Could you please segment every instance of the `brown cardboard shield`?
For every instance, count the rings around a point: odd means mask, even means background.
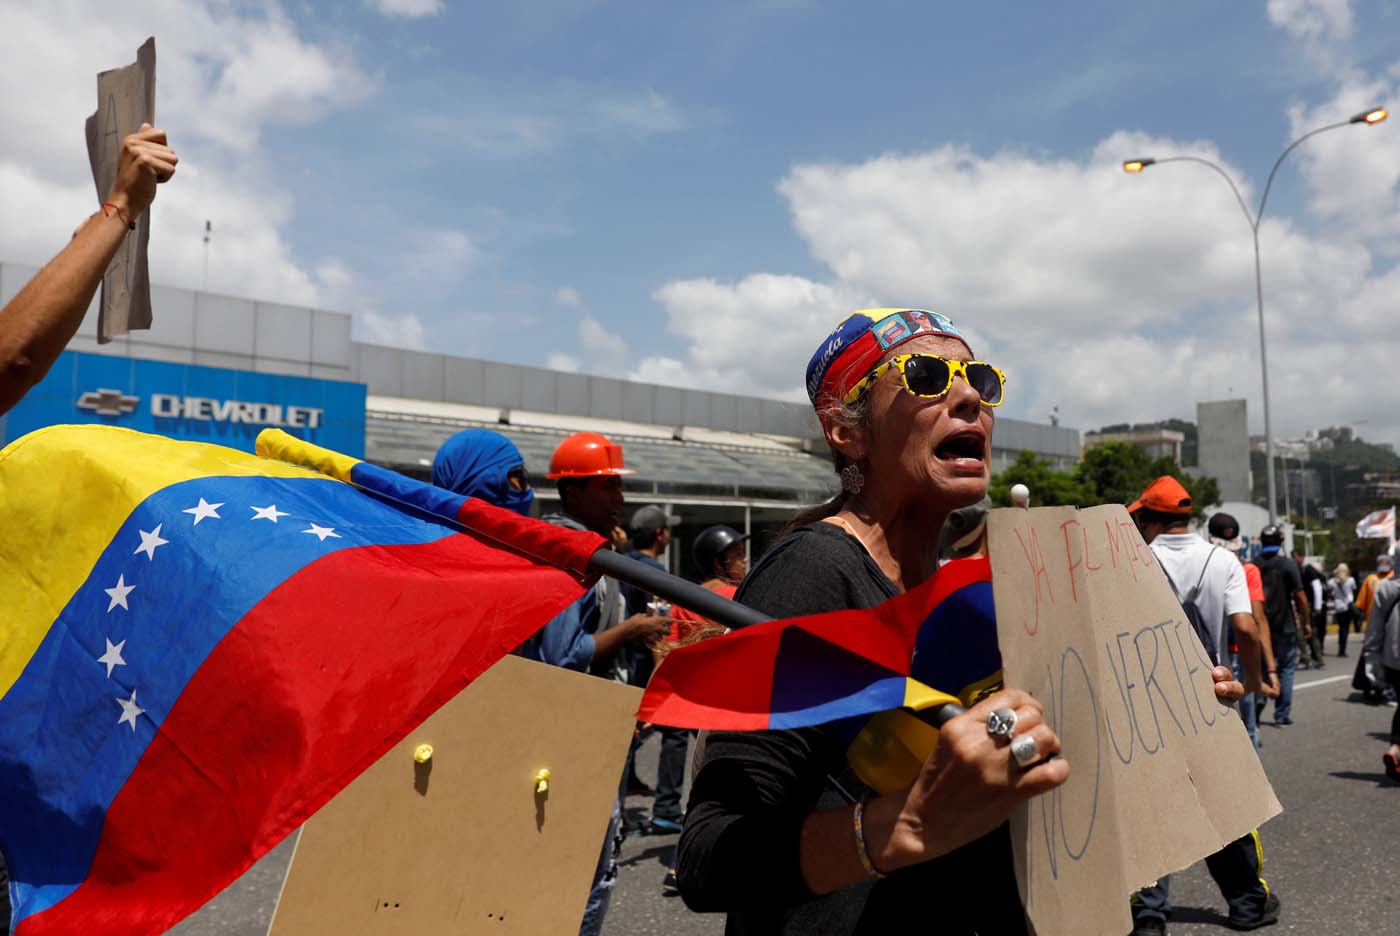
[[[154,123],[155,67],[155,42],[152,36],[138,49],[136,63],[99,73],[97,77],[98,109],[87,119],[85,129],[91,169],[99,203],[107,198],[115,179],[122,139],[139,129],[142,123]],[[98,342],[105,343],[134,329],[149,329],[152,322],[150,287],[147,253],[150,211],[137,218],[135,230],[128,232],[109,265],[103,279],[99,309]]]
[[[1282,811],[1238,715],[1214,697],[1211,663],[1156,560],[1122,506],[1110,505],[1081,510],[1069,507],[992,511],[987,524],[998,632],[1006,686],[1028,690],[1044,705],[1045,720],[1060,736],[1072,773],[1062,788],[1033,800],[1012,817],[1012,839],[1022,900],[1036,936],[1118,936],[1131,928],[1127,902],[1132,891],[1210,854]]]
[[[430,936],[466,934],[576,934],[619,788],[641,693],[639,689],[508,655],[449,702],[333,799],[302,828],[268,936],[320,936],[333,932],[372,936]],[[431,758],[420,765],[414,756],[423,744],[432,746]],[[549,770],[547,793],[536,792],[540,770]]]

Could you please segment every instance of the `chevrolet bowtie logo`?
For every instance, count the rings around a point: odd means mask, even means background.
[[[77,403],[78,409],[91,410],[99,415],[114,416],[133,413],[139,401],[139,396],[127,395],[119,390],[100,388],[95,391],[89,391],[82,394]]]

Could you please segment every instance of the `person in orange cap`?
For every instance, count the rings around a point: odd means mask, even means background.
[[[1165,475],[1154,480],[1127,509],[1183,605],[1194,603],[1207,630],[1201,641],[1214,655],[1213,662],[1232,669],[1247,691],[1275,698],[1278,693],[1272,682],[1265,684],[1261,677],[1262,646],[1244,571],[1236,556],[1189,531],[1194,505],[1190,494],[1176,478]],[[1256,830],[1224,846],[1220,851],[1206,858],[1207,867],[1229,906],[1228,924],[1234,929],[1249,930],[1276,923],[1281,902],[1259,875],[1262,850]],[[1135,936],[1164,934],[1171,911],[1168,876],[1134,894],[1132,908]]]
[[[669,618],[643,614],[627,616],[620,582],[604,576],[583,597],[560,613],[520,647],[518,654],[538,661],[626,682],[625,647],[661,638],[669,628]],[[592,530],[610,541],[624,503],[621,477],[635,473],[625,467],[622,448],[597,432],[579,432],[564,438],[552,455],[547,478],[556,482],[561,510],[543,515],[542,520],[577,530]],[[596,936],[600,933],[616,878],[616,855],[621,828],[621,775],[618,795],[591,886],[579,936]]]

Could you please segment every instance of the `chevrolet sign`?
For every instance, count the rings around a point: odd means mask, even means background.
[[[324,412],[322,408],[228,400],[222,401],[210,398],[167,394],[153,394],[151,398],[151,413],[157,418],[181,418],[204,421],[223,422],[282,427],[316,429],[321,425]]]
[[[76,404],[79,409],[92,410],[98,415],[109,416],[123,415],[134,412],[140,397],[125,394],[119,390],[100,388],[95,391],[89,391],[82,394]]]
[[[153,417],[292,428],[318,429],[323,423],[324,408],[231,400],[169,394],[151,394],[150,410]],[[79,409],[88,410],[104,416],[126,415],[135,412],[140,398],[114,389],[100,388],[82,394],[76,404]]]

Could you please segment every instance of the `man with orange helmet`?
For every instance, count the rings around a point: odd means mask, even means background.
[[[625,672],[614,665],[628,645],[662,637],[669,628],[669,618],[640,614],[627,616],[620,582],[604,576],[584,596],[549,622],[520,648],[521,655],[541,662],[626,681]],[[635,473],[625,467],[621,446],[594,432],[579,432],[565,438],[553,453],[547,478],[556,482],[561,510],[541,517],[547,522],[577,530],[591,530],[608,539],[617,524],[623,503],[622,476]],[[616,853],[621,827],[621,782],[619,794],[593,880],[579,936],[596,936],[600,933],[616,877]]]

